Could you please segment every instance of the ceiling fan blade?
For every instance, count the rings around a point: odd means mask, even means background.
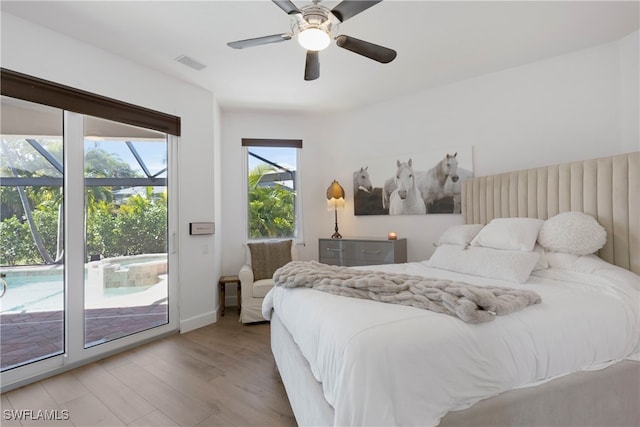
[[[289,0],[271,0],[289,15],[293,14],[297,14],[301,13],[299,9]]]
[[[332,14],[341,22],[345,21],[369,8],[382,1],[382,0],[367,1],[355,0],[344,0],[331,10]]]
[[[262,45],[267,44],[280,42],[292,39],[291,35],[287,33],[282,33],[284,34],[279,34],[248,39],[231,42],[227,43],[228,46],[236,49],[240,49]]]
[[[395,50],[391,49],[368,42],[352,37],[344,35],[341,35],[336,38],[336,43],[338,46],[376,61],[383,63],[388,63],[392,61],[396,58],[397,54]]]
[[[306,57],[305,71],[304,80],[309,81],[314,80],[319,78],[320,72],[319,56],[318,51],[314,51],[308,50]]]

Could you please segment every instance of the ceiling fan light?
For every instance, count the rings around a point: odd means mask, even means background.
[[[322,29],[316,28],[308,28],[301,31],[298,35],[298,41],[301,46],[307,50],[315,51],[319,51],[324,49],[330,45],[331,39],[328,33]]]

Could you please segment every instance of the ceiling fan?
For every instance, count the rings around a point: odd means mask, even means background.
[[[338,46],[381,63],[388,63],[394,60],[397,54],[394,50],[368,42],[346,35],[333,36],[337,31],[339,24],[382,1],[344,0],[332,9],[326,7],[320,4],[320,0],[313,0],[313,4],[298,8],[291,0],[271,0],[291,17],[291,32],[236,41],[227,43],[231,48],[238,49],[286,41],[296,37],[300,45],[307,50],[304,80],[314,80],[319,78],[320,70],[319,57],[318,53],[329,45],[334,37]]]

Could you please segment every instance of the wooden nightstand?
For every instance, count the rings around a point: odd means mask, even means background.
[[[226,284],[231,283],[237,283],[237,302],[238,300],[237,309],[239,315],[241,311],[241,283],[237,275],[231,275],[229,276],[224,276],[220,277],[219,281],[219,285],[221,306],[221,316],[224,316],[225,312],[225,302]]]

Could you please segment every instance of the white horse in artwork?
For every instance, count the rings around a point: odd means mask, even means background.
[[[398,159],[397,164],[398,168],[395,177],[395,190],[391,193],[389,201],[389,215],[416,214],[426,214],[426,208],[417,185],[416,176],[412,167],[412,158],[405,163],[401,163]]]
[[[461,213],[461,186],[463,181],[473,177],[473,172],[469,170],[462,168],[457,168],[457,178],[459,178],[454,181],[451,176],[446,182],[444,188],[445,195],[453,197],[454,205],[453,213]]]
[[[421,175],[418,183],[425,205],[428,206],[437,200],[445,197],[445,188],[448,178],[455,184],[459,179],[458,172],[458,167],[457,152],[452,155],[448,154],[437,164],[426,172],[426,174]]]
[[[415,171],[417,186],[426,207],[427,206],[446,195],[445,186],[448,180],[454,183],[458,181],[458,167],[457,152],[452,155],[448,154],[432,168],[427,171]],[[396,188],[396,178],[391,178],[386,180],[382,193],[383,207],[387,207],[390,195]]]
[[[368,171],[368,166],[362,167],[358,170],[353,173],[353,194],[357,194],[358,190],[363,190],[367,192],[372,192],[373,188]]]

